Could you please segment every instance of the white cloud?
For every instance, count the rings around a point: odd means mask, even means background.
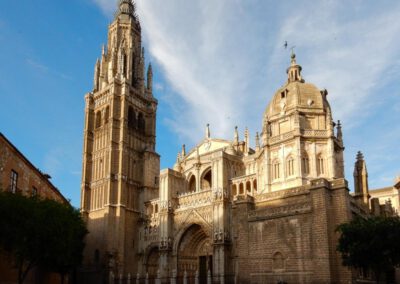
[[[205,123],[211,123],[212,136],[231,138],[234,125],[239,125],[242,130],[247,125],[253,133],[260,129],[262,113],[274,92],[286,79],[285,70],[289,63],[289,51],[282,48],[285,40],[296,47],[298,61],[303,67],[303,75],[306,80],[329,90],[329,99],[333,107],[334,117],[345,121],[345,127],[356,126],[360,118],[367,119],[371,106],[385,98],[377,91],[400,74],[397,59],[400,54],[398,34],[400,34],[400,4],[393,2],[389,5],[380,5],[373,2],[355,1],[350,5],[344,1],[305,1],[293,9],[294,1],[278,3],[274,1],[187,0],[138,0],[137,5],[145,39],[152,57],[156,60],[166,78],[175,91],[177,96],[171,100],[175,110],[165,122],[184,140],[194,143],[203,136]],[[94,0],[111,16],[116,1]]]

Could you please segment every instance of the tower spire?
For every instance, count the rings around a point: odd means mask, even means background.
[[[206,139],[210,139],[210,126],[209,128],[210,124],[207,124],[206,127]]]
[[[118,20],[126,21],[130,19],[133,19],[136,23],[137,26],[140,30],[140,25],[136,12],[136,5],[134,1],[132,0],[119,0],[117,9],[115,13],[115,20],[120,19]]]
[[[368,186],[368,175],[366,165],[363,154],[359,150],[356,157],[356,161],[355,163],[353,177],[354,175],[354,186],[355,196],[357,200],[359,200],[365,204],[369,204],[369,198],[370,198]]]
[[[131,0],[119,0],[118,7],[116,13],[116,18],[120,16],[120,15],[124,15],[135,16],[135,3]]]

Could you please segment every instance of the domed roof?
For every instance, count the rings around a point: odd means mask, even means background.
[[[268,105],[265,111],[264,116],[265,119],[269,120],[275,117],[283,114],[294,109],[301,111],[324,111],[329,105],[326,99],[327,91],[325,90],[320,90],[314,85],[310,83],[306,83],[301,76],[301,66],[297,65],[295,55],[292,54],[291,66],[287,69],[288,77],[287,83],[279,89],[277,91]]]

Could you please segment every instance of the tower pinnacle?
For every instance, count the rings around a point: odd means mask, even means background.
[[[124,19],[131,17],[135,18],[136,20],[136,15],[135,10],[136,12],[134,1],[130,0],[119,0],[118,6],[117,10],[115,14],[115,18]]]
[[[291,64],[290,66],[287,70],[288,78],[288,83],[297,81],[304,82],[301,76],[302,67],[296,63],[296,56],[292,49],[291,58]]]

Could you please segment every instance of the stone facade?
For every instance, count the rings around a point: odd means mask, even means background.
[[[50,181],[50,176],[42,172],[37,168],[0,132],[0,190],[5,191],[22,194],[26,196],[38,196],[47,199],[51,199],[63,203],[69,203],[66,199],[54,185]]]
[[[108,281],[128,276],[148,281],[169,282],[171,278],[180,281],[185,277],[205,283],[211,279],[214,283],[275,283],[282,281],[289,283],[348,283],[355,277],[351,271],[341,265],[340,255],[336,251],[337,237],[336,226],[358,215],[369,215],[367,183],[360,182],[356,196],[350,195],[344,175],[343,136],[340,122],[334,123],[328,100],[328,92],[304,81],[294,53],[291,57],[287,82],[277,91],[264,113],[261,132],[255,135],[255,149],[250,148],[250,135],[246,128],[243,140],[239,139],[238,128],[234,129],[232,141],[212,138],[208,124],[204,139],[189,152],[183,145],[173,169],[159,170],[159,156],[155,151],[155,122],[157,101],[152,94],[152,69],[148,67],[146,83],[144,76],[144,53],[141,47],[141,28],[131,0],[121,0],[114,21],[109,27],[108,42],[95,66],[94,90],[86,95],[82,190],[82,211],[87,221],[89,232],[85,255],[86,283]],[[364,181],[367,177],[360,164],[359,180]]]
[[[400,176],[396,180],[394,185],[390,187],[375,189],[369,191],[371,198],[370,203],[371,201],[371,207],[375,214],[391,215],[393,213],[400,216]]]

